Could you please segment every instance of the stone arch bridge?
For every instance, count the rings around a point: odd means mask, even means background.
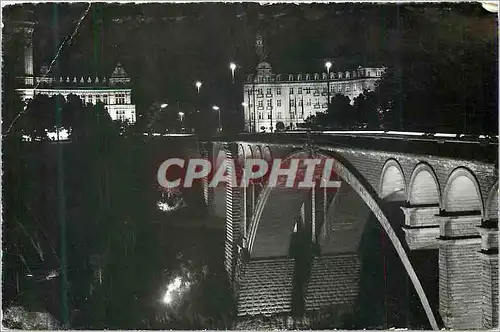
[[[359,257],[360,245],[369,214],[374,216],[387,236],[415,290],[430,327],[435,329],[443,327],[457,329],[491,328],[498,325],[498,143],[435,138],[393,137],[377,135],[277,134],[273,135],[241,135],[230,138],[221,138],[200,143],[202,156],[214,161],[219,157],[233,158],[242,161],[249,158],[282,159],[313,155],[333,159],[334,170],[342,184],[335,193],[320,188],[305,190],[286,188],[271,188],[265,184],[255,184],[243,189],[228,185],[224,188],[209,188],[208,179],[204,181],[204,193],[207,206],[226,219],[225,264],[235,292],[239,322],[241,327],[256,317],[279,316],[283,322],[273,327],[298,328],[300,322],[307,327],[313,327],[319,316],[306,315],[326,308],[340,315],[351,312],[359,296],[361,262]],[[423,276],[417,271],[422,263],[411,260],[411,252],[436,252],[429,264],[436,266],[432,283],[422,283]],[[390,212],[395,205],[401,221],[396,213]]]

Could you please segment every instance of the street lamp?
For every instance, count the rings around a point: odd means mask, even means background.
[[[195,85],[197,89],[198,95],[200,92],[200,87],[202,86],[202,82],[200,81],[196,81]]]
[[[229,66],[230,70],[231,68],[232,76],[232,81],[234,84],[235,80],[235,74],[236,64],[232,62],[231,62]]]
[[[333,64],[329,61],[328,60],[325,64],[325,66],[327,70],[327,106],[329,110],[330,106],[330,83],[329,85],[330,79],[330,69],[332,65]]]
[[[214,110],[218,112],[218,131],[220,131],[221,125],[220,109],[218,106],[215,105],[211,108]]]
[[[167,103],[164,103],[160,105],[160,108],[163,109],[169,106],[168,105]]]
[[[181,124],[182,124],[184,116],[185,115],[184,112],[178,112],[178,114],[180,117]]]

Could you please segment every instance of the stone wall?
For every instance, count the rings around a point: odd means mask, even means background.
[[[481,296],[481,283],[478,273],[481,269],[481,262],[478,258],[478,253],[480,249],[480,238],[465,239],[441,240],[439,251],[439,311],[446,327],[454,329],[474,329],[482,327],[481,310],[482,299]]]

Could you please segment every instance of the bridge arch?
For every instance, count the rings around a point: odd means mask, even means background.
[[[262,158],[265,160],[269,163],[271,163],[273,159],[273,156],[270,148],[267,144],[262,150]]]
[[[250,145],[248,144],[241,144],[243,145],[244,159],[252,159],[253,157],[253,152]]]
[[[498,220],[498,180],[496,183],[491,189],[488,195],[487,202],[485,206],[485,213],[484,220]]]
[[[327,158],[333,161],[332,170],[356,192],[363,200],[376,217],[393,245],[408,274],[419,297],[430,324],[433,329],[437,330],[438,328],[435,318],[420,282],[400,241],[381,207],[382,202],[373,188],[352,165],[333,152],[329,151],[325,153],[319,152],[315,153],[315,158]],[[254,245],[256,241],[261,245],[283,250],[283,243],[276,244],[277,239],[273,236],[263,236],[264,239],[256,240],[260,229],[265,228],[278,232],[286,232],[291,235],[294,225],[293,220],[287,221],[286,227],[268,222],[261,225],[261,218],[266,207],[283,205],[279,198],[287,197],[281,201],[288,203],[279,210],[285,213],[300,205],[296,202],[303,202],[303,196],[308,194],[307,190],[294,189],[290,188],[274,188],[266,186],[257,204],[251,223],[248,245],[247,249],[251,257],[254,257]],[[404,190],[404,178],[400,165],[394,160],[389,160],[384,168],[393,179],[399,180],[399,184]],[[306,157],[310,155],[310,151],[300,150],[290,154],[283,159]],[[276,211],[268,211],[267,217],[276,215]],[[267,203],[274,200],[274,204]],[[385,184],[382,179],[381,185]],[[282,220],[287,218],[278,218]]]
[[[484,216],[484,211],[482,198],[480,188],[477,180],[472,172],[468,169],[464,167],[458,167],[452,171],[447,180],[442,199],[442,209],[448,212],[470,212],[474,211],[479,212]]]
[[[408,188],[408,200],[411,205],[420,205],[441,204],[441,200],[440,189],[438,179],[434,171],[430,165],[424,162],[420,162],[414,169],[412,173]]]
[[[253,145],[252,148],[252,152],[253,158],[257,159],[261,159],[262,157],[262,151],[260,145]]]
[[[380,197],[383,199],[389,198],[389,196],[396,194],[402,194],[406,197],[403,198],[406,199],[407,191],[404,174],[401,166],[397,160],[393,159],[388,159],[385,163],[382,169],[379,188],[380,188]]]

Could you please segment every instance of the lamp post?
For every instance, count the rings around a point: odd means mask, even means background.
[[[221,124],[220,109],[217,105],[215,105],[211,108],[214,110],[218,112],[218,131],[222,130],[221,129]]]
[[[253,102],[252,100],[253,108],[253,128],[254,132],[257,132],[257,119],[256,110],[255,89],[255,84],[256,76],[252,77],[252,92]]]
[[[198,94],[199,96],[200,90],[201,85],[202,87],[202,83],[201,81],[197,81],[196,80],[195,85],[197,89]]]
[[[180,116],[181,131],[182,132],[183,130],[183,126],[184,128],[183,124],[184,114],[185,116],[184,112],[178,112],[179,118]]]
[[[232,79],[232,83],[235,83],[235,74],[236,64],[232,62],[229,65],[230,70],[231,68]]]
[[[270,128],[271,126],[270,131],[272,134],[273,130],[273,107],[271,104],[270,115]]]
[[[325,66],[327,70],[327,104],[328,110],[330,107],[330,74],[330,69],[332,65],[333,64],[329,61],[328,60],[325,64]]]

